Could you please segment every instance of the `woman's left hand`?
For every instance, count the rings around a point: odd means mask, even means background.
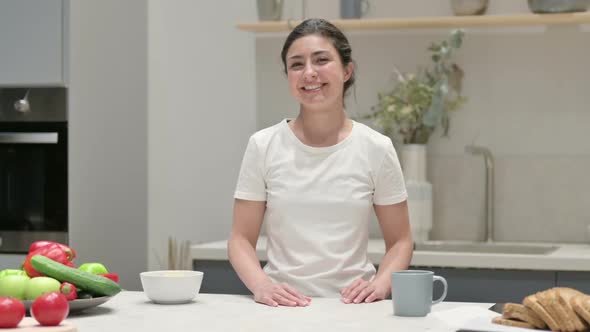
[[[341,294],[342,296],[341,301],[348,304],[351,303],[360,303],[364,302],[367,303],[385,299],[390,294],[390,287],[388,283],[384,284],[375,278],[371,281],[366,281],[360,278],[356,280],[349,286],[341,290]]]

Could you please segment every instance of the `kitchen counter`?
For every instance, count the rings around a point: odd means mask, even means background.
[[[498,314],[488,310],[491,304],[477,303],[446,302],[433,306],[432,312],[427,317],[413,318],[393,316],[392,301],[386,300],[368,304],[343,304],[338,298],[314,298],[308,307],[271,307],[255,303],[251,296],[212,294],[199,294],[193,303],[178,305],[158,305],[149,301],[143,292],[131,292],[123,291],[103,305],[69,317],[68,321],[76,325],[79,331],[87,332],[176,331],[327,331],[345,332],[350,331],[420,331],[439,332],[454,331],[468,321],[480,320],[490,325],[489,320]]]
[[[500,269],[564,271],[590,271],[590,245],[578,244],[553,244],[559,247],[556,251],[543,255],[472,253],[446,252],[440,251],[414,251],[411,266],[436,267],[473,268]],[[227,240],[191,245],[191,257],[195,260],[227,260]],[[369,239],[368,254],[373,263],[379,264],[385,252],[385,247],[382,239]],[[262,261],[266,261],[266,237],[260,237],[256,251],[258,258]]]

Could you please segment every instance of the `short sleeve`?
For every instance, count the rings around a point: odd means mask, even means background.
[[[389,205],[402,202],[407,199],[407,194],[404,179],[398,157],[391,141],[389,141],[383,160],[377,174],[375,181],[375,186],[373,199],[373,203],[377,205]]]
[[[263,174],[263,161],[254,137],[250,137],[242,162],[238,178],[236,189],[234,194],[234,198],[247,200],[260,201],[266,201],[266,188]]]

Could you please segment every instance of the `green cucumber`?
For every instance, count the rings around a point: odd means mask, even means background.
[[[112,296],[122,291],[119,285],[113,281],[105,277],[97,275],[66,266],[42,255],[36,255],[31,258],[31,263],[34,269],[43,274],[58,280],[61,282],[69,282],[73,284],[77,287],[98,295],[103,295]]]

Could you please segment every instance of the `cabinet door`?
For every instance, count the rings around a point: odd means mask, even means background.
[[[0,85],[9,86],[42,85],[63,85],[63,22],[64,4],[63,0],[1,0],[0,5]]]
[[[225,260],[193,260],[193,270],[204,272],[204,275],[200,291],[202,293],[227,294],[233,294],[250,295],[251,293],[239,278],[237,274],[234,270],[229,261]],[[265,265],[265,262],[261,262],[261,266]]]
[[[587,294],[590,294],[590,272],[582,272],[559,271],[557,274],[557,287],[570,287],[578,290]]]
[[[474,269],[430,268],[436,274],[445,277],[448,283],[448,293],[445,301],[464,302],[476,302],[499,303],[511,302],[518,303],[522,302],[523,298],[533,293],[554,287],[555,283],[555,272],[551,271],[531,271],[509,270]],[[442,286],[438,282],[434,284],[434,298],[438,298],[442,293]]]

